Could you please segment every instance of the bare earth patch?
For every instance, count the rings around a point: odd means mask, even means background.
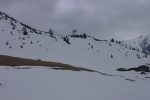
[[[83,71],[94,72],[98,72],[93,70],[80,67],[76,67],[71,65],[55,62],[52,62],[37,60],[28,59],[15,57],[8,56],[4,55],[0,55],[0,66],[9,66],[13,67],[20,66],[43,66],[48,67],[52,69],[60,70],[64,70],[79,71]]]
[[[82,71],[93,72],[97,73],[101,75],[108,76],[114,76],[121,77],[126,79],[125,77],[121,75],[113,75],[98,71],[94,70],[81,67],[78,67],[67,64],[65,64],[57,62],[43,61],[39,60],[35,60],[23,58],[15,57],[4,55],[0,55],[0,66],[7,66],[14,67],[16,69],[29,69],[32,67],[26,67],[29,66],[42,66],[50,68],[56,70],[63,70],[78,71]],[[135,80],[130,79],[127,79],[128,80],[133,81]]]

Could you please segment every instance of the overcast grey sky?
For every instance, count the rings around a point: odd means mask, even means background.
[[[72,31],[70,30],[76,29],[80,32],[86,32],[92,34],[99,34],[103,37],[105,38],[114,37],[118,39],[128,39],[133,38],[139,35],[146,34],[150,34],[150,0],[0,0],[0,9],[5,12],[14,17],[18,20],[26,24],[28,24],[36,28],[38,28],[42,30],[49,30],[47,29],[52,28],[56,31],[60,33],[68,33]]]

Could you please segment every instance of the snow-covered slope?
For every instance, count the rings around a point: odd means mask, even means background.
[[[58,35],[52,32],[52,30],[48,32],[38,30],[22,23],[18,21],[4,13],[0,12],[0,55],[6,55],[24,58],[39,60],[59,62],[90,69],[108,74],[108,75],[91,72],[85,72],[83,71],[79,72],[75,71],[55,70],[50,69],[46,67],[28,66],[24,66],[22,69],[22,66],[17,67],[1,66],[0,69],[0,99],[5,100],[64,100],[121,100],[149,100],[149,91],[150,93],[149,85],[150,73],[146,73],[142,74],[138,72],[132,71],[126,72],[120,72],[115,69],[121,68],[125,68],[138,67],[139,65],[143,65],[150,62],[150,57],[141,52],[138,48],[134,48],[131,43],[113,40],[102,40],[99,38],[93,36],[89,36],[85,34],[81,34],[77,33],[72,35]]]
[[[123,67],[124,68],[137,67],[146,63],[149,63],[150,59],[149,57],[135,49],[130,49],[130,46],[127,45],[120,41],[113,40],[105,40],[97,39],[97,38],[93,36],[89,36],[85,34],[64,35],[58,35],[54,33],[41,31],[24,24],[19,22],[13,18],[8,16],[7,14],[0,12],[0,54],[2,55],[6,55],[20,57],[34,59],[39,59],[47,61],[54,61],[73,65],[78,66],[89,68],[100,71],[104,71],[109,73],[113,73],[115,72],[117,68]]]
[[[41,67],[38,67],[30,69],[15,69],[7,67],[5,70],[6,66],[5,68],[0,68],[0,83],[3,85],[0,85],[0,99],[3,100],[149,100],[149,95],[150,91],[149,80],[147,81],[139,80],[135,82],[129,82],[119,77],[111,77],[101,76],[96,73],[82,72],[61,71],[57,71]]]
[[[139,49],[141,51],[146,54],[150,54],[150,35],[144,35],[137,37],[138,38],[131,40],[125,42],[129,44],[130,44],[134,47]]]

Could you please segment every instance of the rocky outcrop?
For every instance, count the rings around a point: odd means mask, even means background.
[[[141,66],[127,69],[123,68],[119,68],[115,70],[122,71],[130,71],[143,72],[150,72],[150,69],[148,65],[143,65]]]

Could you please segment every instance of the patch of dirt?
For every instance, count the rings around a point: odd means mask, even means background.
[[[78,71],[82,71],[93,72],[97,73],[101,75],[108,76],[113,76],[125,78],[124,76],[120,75],[113,75],[109,74],[94,70],[80,67],[73,66],[68,64],[66,64],[55,62],[46,61],[36,60],[29,59],[16,57],[8,56],[4,55],[0,55],[0,66],[9,66],[14,68],[15,69],[28,69],[32,68],[32,66],[43,66],[56,70],[63,70]],[[31,67],[27,67],[27,66],[31,66]],[[131,79],[130,81],[132,81]]]
[[[8,56],[4,55],[0,55],[0,66],[9,66],[13,67],[20,66],[43,66],[48,67],[52,69],[60,70],[64,70],[79,71],[83,71],[94,72],[98,72],[90,69],[89,69],[78,67],[77,67],[70,65],[56,62],[52,62],[37,60],[28,59],[15,57]]]

